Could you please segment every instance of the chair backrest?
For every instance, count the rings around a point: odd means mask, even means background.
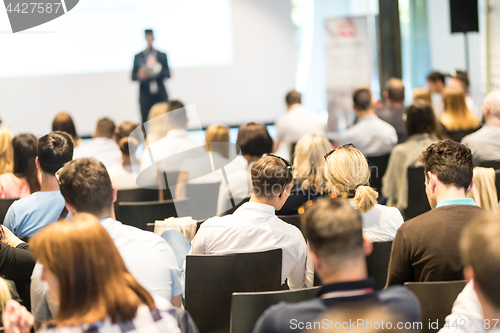
[[[117,199],[114,204],[115,211],[116,217],[119,221],[120,218],[118,208],[118,204],[121,202],[150,202],[159,200],[159,192],[158,190],[139,188],[134,189],[117,190]]]
[[[265,252],[222,255],[188,255],[186,259],[186,269],[185,308],[193,318],[200,331],[208,333],[217,332],[229,332],[231,303],[231,296],[233,292],[279,291],[281,283],[282,249],[277,249]]]
[[[161,184],[168,184],[165,186],[167,187],[162,190],[162,200],[170,200],[175,199],[175,186],[176,186],[179,174],[179,171],[176,171],[172,172],[163,172],[161,176],[164,178],[160,180]]]
[[[406,221],[428,211],[431,210],[427,197],[425,189],[425,174],[423,165],[418,167],[408,167],[407,171],[408,191],[408,205],[404,212],[404,217]]]
[[[388,268],[389,264],[392,245],[392,241],[387,242],[377,242],[373,243],[373,250],[371,254],[366,258],[367,264],[368,276],[375,280],[375,285],[377,290],[381,290],[385,287],[388,273]]]
[[[444,326],[445,317],[450,314],[454,302],[458,295],[466,285],[466,281],[447,281],[443,282],[408,282],[404,285],[416,295],[420,302],[422,310],[422,315],[421,322],[423,323],[421,333],[434,333]],[[429,323],[437,322],[438,320],[438,327],[433,329]]]
[[[384,175],[387,168],[389,158],[390,154],[385,155],[371,157],[367,157],[367,160],[370,166],[370,174],[371,172],[370,181],[370,186],[376,190],[380,193],[382,185],[382,178]]]
[[[202,219],[206,219],[215,216],[217,211],[217,203],[220,185],[220,181],[215,183],[197,184],[186,184],[186,195],[190,200],[190,208],[189,212],[192,217],[197,220]]]
[[[234,199],[235,204],[236,203],[234,207],[230,209],[225,212],[221,213],[219,216],[224,216],[228,215],[233,214],[236,210],[237,209],[245,203],[250,201],[250,197],[247,197],[243,199]],[[232,205],[232,203],[229,199],[229,201],[226,205],[226,207],[228,207]]]
[[[231,303],[231,318],[230,333],[251,333],[258,319],[263,313],[267,309],[271,306],[283,301],[289,303],[296,303],[314,298],[319,288],[313,288],[290,291],[281,291],[267,292],[233,293]]]
[[[178,217],[177,210],[187,211],[187,205],[189,204],[189,200],[185,199],[186,200],[176,200],[145,202],[120,202],[118,205],[119,219],[122,223],[136,227],[143,230],[151,231],[155,230],[153,226],[148,226],[147,223],[153,223],[157,220],[162,220],[171,217]]]
[[[295,226],[304,234],[302,229],[301,226],[301,215],[297,215],[285,215],[277,216],[285,222],[287,223]]]
[[[2,225],[7,212],[9,208],[12,204],[15,201],[19,199],[0,199],[0,220]]]

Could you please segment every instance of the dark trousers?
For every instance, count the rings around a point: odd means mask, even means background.
[[[145,94],[141,93],[140,98],[140,112],[141,110],[142,123],[144,124],[148,119],[149,112],[152,106],[157,103],[167,101],[167,99],[162,96],[164,94],[155,94],[157,95]]]

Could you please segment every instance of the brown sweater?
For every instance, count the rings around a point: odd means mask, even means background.
[[[463,280],[463,266],[460,259],[459,246],[460,235],[464,227],[480,215],[484,210],[477,206],[467,205],[451,205],[440,207],[418,216],[404,223],[398,230],[393,242],[388,274],[387,286],[409,282],[418,282]]]

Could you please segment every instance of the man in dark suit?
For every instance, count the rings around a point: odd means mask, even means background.
[[[153,42],[154,40],[153,31],[148,29],[149,30],[145,30],[145,37],[148,45],[146,49],[135,56],[132,74],[132,80],[136,81],[140,81],[140,104],[142,120],[143,123],[147,121],[149,110],[155,103],[168,100],[168,96],[163,81],[166,79],[171,77],[166,54],[153,48]]]

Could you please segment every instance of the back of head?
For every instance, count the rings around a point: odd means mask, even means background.
[[[295,104],[301,104],[301,93],[298,92],[294,90],[293,90],[289,92],[288,92],[285,98],[286,105],[290,107],[291,106]]]
[[[432,103],[432,99],[430,91],[427,87],[417,87],[413,89],[413,99],[414,101],[419,100],[423,100],[429,103]]]
[[[13,170],[13,160],[12,133],[10,128],[2,126],[0,129],[0,174],[12,172]]]
[[[266,125],[258,123],[251,122],[240,126],[239,128],[237,140],[236,144],[240,149],[242,155],[249,155],[255,157],[260,157],[264,154],[271,153],[273,148],[273,141],[267,130]]]
[[[350,260],[359,258],[364,256],[362,229],[362,219],[360,213],[350,205],[348,201],[342,198],[326,198],[324,199],[319,199],[306,209],[305,213],[302,220],[304,231],[312,251],[326,262],[329,268],[333,271],[341,269],[342,265]]]
[[[252,165],[251,172],[253,191],[253,195],[262,198],[271,199],[280,195],[285,191],[285,186],[289,184],[293,181],[292,168],[289,164],[279,157],[273,156],[266,156],[261,158]]]
[[[207,149],[210,151],[219,153],[221,155],[226,158],[229,158],[229,127],[222,125],[215,124],[208,127],[206,131],[205,141],[207,145]]]
[[[477,291],[498,310],[500,307],[500,285],[498,282],[500,278],[500,241],[500,219],[499,215],[491,213],[484,213],[478,220],[474,221],[467,226],[462,233],[460,247],[462,260],[466,268],[471,266],[474,273],[474,286]]]
[[[377,202],[378,193],[373,188],[369,187],[370,171],[366,158],[361,152],[352,145],[347,145],[336,149],[333,153],[326,157],[326,163],[325,176],[329,181],[332,192],[339,194],[345,193],[349,197],[353,198],[353,202],[360,211],[365,213],[372,209]]]
[[[445,82],[445,78],[444,74],[441,73],[437,71],[432,71],[427,77],[427,81],[436,82],[440,81],[443,85]]]
[[[184,103],[179,100],[170,100],[166,103],[168,103],[168,110],[170,111],[180,109],[185,107]]]
[[[171,129],[186,129],[188,122],[187,113],[185,108],[183,104],[179,101],[174,100],[169,102],[168,112],[166,114],[166,118]]]
[[[367,111],[371,109],[373,105],[372,95],[370,89],[368,88],[358,88],[353,94],[353,106],[356,112],[357,111]]]
[[[150,120],[154,118],[165,114],[168,112],[169,106],[167,102],[158,102],[152,106],[148,114],[148,120]]]
[[[38,145],[37,149],[38,155],[38,160],[42,171],[50,175],[54,175],[66,163],[72,160],[73,156],[74,145],[72,137],[67,132],[56,131],[48,134],[38,139]]]
[[[92,158],[82,158],[67,163],[58,173],[60,191],[64,198],[78,213],[83,212],[89,213],[99,217],[108,217],[111,215],[113,200],[113,190],[111,181],[108,172],[102,163]]]
[[[496,187],[495,183],[496,177],[495,169],[491,168],[475,167],[473,170],[473,179],[474,185],[470,191],[467,195],[467,197],[472,198],[477,205],[482,208],[488,211],[493,212],[497,212],[499,204],[498,199]]]
[[[467,92],[469,88],[470,83],[468,75],[466,72],[458,70],[455,71],[451,73],[451,78],[452,78],[459,81],[462,85],[464,92]]]
[[[95,137],[102,137],[111,139],[113,137],[115,130],[115,123],[110,119],[106,117],[105,118],[99,119],[97,123],[95,133]]]
[[[435,114],[431,105],[429,102],[422,100],[416,100],[406,108],[406,121],[405,125],[408,136],[425,133],[434,135],[441,139],[441,132],[436,119]]]
[[[74,123],[72,118],[69,113],[64,112],[60,112],[62,113],[57,114],[53,121],[52,126],[52,131],[62,131],[67,133],[75,140],[75,142],[78,137]]]
[[[385,88],[387,92],[387,96],[390,101],[399,103],[403,103],[405,98],[405,94],[403,81],[401,79],[395,78],[391,78],[386,82],[386,86]]]
[[[488,93],[484,100],[484,104],[488,106],[489,108],[489,113],[493,116],[499,118],[500,118],[500,90],[496,90],[489,93]]]
[[[450,139],[445,139],[443,141],[431,144],[419,157],[419,161],[424,165],[426,177],[428,172],[435,174],[440,182],[446,185],[450,185],[467,190],[472,181],[474,168],[471,150],[463,145]]]
[[[120,124],[115,130],[115,139],[122,153],[123,154],[129,156],[134,154],[138,146],[140,141],[136,138],[130,136],[135,129],[140,125],[132,121],[127,121]]]
[[[12,141],[14,152],[14,174],[19,177],[25,177],[30,187],[30,192],[32,193],[40,190],[40,186],[37,175],[37,170],[35,161],[37,154],[37,138],[32,134],[25,133],[27,134],[20,134],[14,137]]]
[[[54,274],[59,283],[59,311],[51,323],[55,325],[81,325],[110,317],[114,323],[118,320],[127,321],[134,318],[138,306],[142,303],[154,308],[154,302],[151,297],[134,279],[128,271],[112,239],[96,218],[89,214],[76,214],[71,221],[62,221],[54,223],[44,229],[30,241],[33,254],[48,270]]]
[[[443,119],[443,124],[450,130],[463,130],[478,127],[480,123],[476,116],[471,112],[469,110],[466,103],[464,93],[462,89],[455,87],[446,87],[443,91],[443,102],[444,106],[443,113],[447,118]]]
[[[304,190],[309,190],[314,193],[324,194],[327,180],[324,173],[325,165],[324,155],[328,153],[333,148],[331,142],[324,136],[316,134],[310,134],[301,138],[297,143],[295,149],[295,154],[293,163],[294,167],[294,178],[301,180],[301,188]]]

